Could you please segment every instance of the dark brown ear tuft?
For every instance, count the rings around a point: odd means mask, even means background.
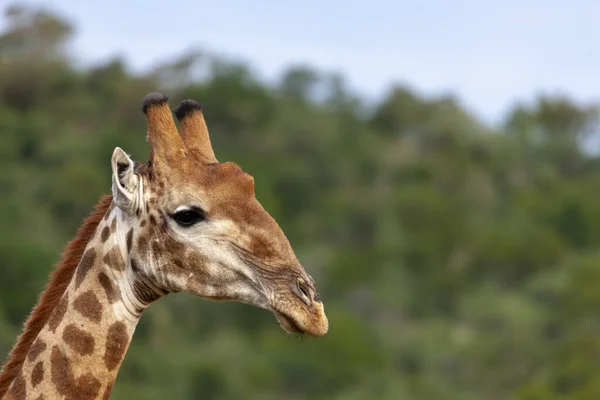
[[[150,106],[158,105],[162,105],[168,102],[168,97],[165,95],[161,93],[157,92],[154,92],[147,94],[144,98],[142,102],[142,111],[146,114]]]
[[[182,101],[179,105],[174,111],[176,118],[180,121],[191,114],[196,110],[201,111],[203,110],[203,105],[194,100],[187,99]]]

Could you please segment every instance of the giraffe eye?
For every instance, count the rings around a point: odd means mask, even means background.
[[[195,209],[184,209],[186,210],[177,211],[171,215],[174,220],[180,225],[185,227],[193,225],[206,219],[205,214],[201,210]]]

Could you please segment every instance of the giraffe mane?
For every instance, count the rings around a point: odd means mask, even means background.
[[[46,323],[68,286],[82,257],[85,248],[94,235],[96,229],[112,203],[112,195],[105,195],[100,198],[94,210],[84,221],[80,227],[75,238],[68,243],[63,252],[60,262],[51,274],[50,279],[45,289],[39,297],[38,301],[24,325],[23,331],[10,353],[8,358],[0,371],[0,398],[4,396],[10,385],[19,372],[32,344]]]

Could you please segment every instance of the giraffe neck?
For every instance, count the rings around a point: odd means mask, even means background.
[[[131,248],[132,234],[131,224],[118,207],[111,207],[97,228],[94,236],[90,241],[67,289],[45,325],[30,348],[20,373],[12,383],[4,399],[108,399],[118,372],[143,311],[149,304],[148,298],[155,300],[159,295],[153,296],[150,289],[134,277],[129,264],[129,253]]]

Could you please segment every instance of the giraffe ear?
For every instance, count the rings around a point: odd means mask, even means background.
[[[113,200],[117,206],[126,212],[133,212],[135,203],[135,196],[139,178],[134,172],[134,162],[121,148],[117,147],[113,152],[111,166],[112,164],[112,188]]]

